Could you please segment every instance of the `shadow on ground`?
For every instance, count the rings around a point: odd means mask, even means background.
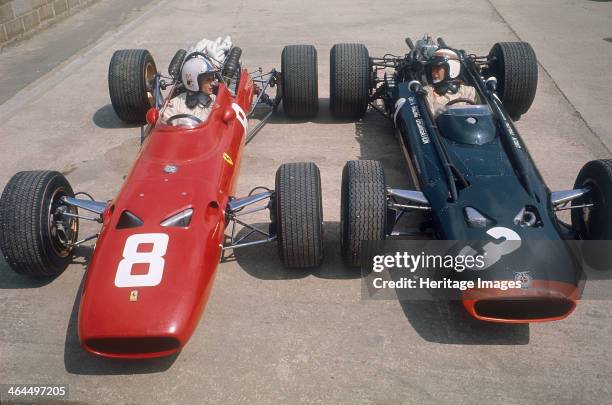
[[[414,188],[414,182],[410,175],[409,169],[404,157],[399,141],[395,135],[395,128],[392,121],[378,112],[370,108],[363,118],[355,122],[355,138],[360,147],[360,154],[359,158],[362,160],[377,160],[381,162],[384,168],[387,186],[401,188]]]
[[[10,268],[0,251],[0,289],[18,289],[37,288],[42,287],[54,281],[60,274],[53,276],[35,277],[17,273]],[[78,264],[85,265],[90,259],[93,252],[93,247],[89,246],[79,246],[73,250],[72,262],[69,264]]]
[[[479,321],[470,316],[459,301],[400,301],[404,314],[417,333],[428,342],[446,344],[481,345],[524,345],[530,343],[529,324],[504,324]]]
[[[282,102],[279,107],[277,113],[273,114],[268,124],[281,124],[285,125],[290,124],[302,124],[306,123],[329,124],[339,124],[352,122],[355,120],[344,120],[336,118],[331,115],[329,98],[319,98],[319,109],[316,116],[307,118],[296,118],[288,117],[284,112]],[[260,117],[261,114],[256,114],[255,118]]]
[[[92,120],[95,125],[100,128],[107,129],[132,128],[136,128],[140,125],[127,123],[119,119],[113,108],[111,104],[107,104],[99,109],[95,112]]]
[[[306,269],[288,269],[283,266],[278,254],[277,243],[273,243],[236,249],[233,255],[228,260],[236,260],[241,268],[253,277],[264,280],[287,280],[304,278],[311,275],[323,279],[355,279],[361,277],[360,270],[345,266],[340,255],[340,231],[338,222],[325,222],[323,226],[324,230],[323,250],[324,257],[321,267]],[[268,223],[255,223],[256,227],[263,229],[267,228]],[[238,233],[238,237],[244,236],[247,232],[243,229]]]

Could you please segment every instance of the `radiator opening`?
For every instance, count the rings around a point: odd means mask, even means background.
[[[168,337],[139,337],[135,338],[96,338],[88,339],[83,343],[92,350],[103,354],[114,355],[143,354],[149,354],[176,350],[180,347],[180,343],[176,338]]]
[[[480,317],[510,320],[535,320],[542,319],[561,318],[566,316],[574,309],[575,304],[572,300],[564,299],[555,299],[547,298],[545,299],[532,298],[528,299],[499,299],[483,300],[477,301],[474,305],[474,311]]]

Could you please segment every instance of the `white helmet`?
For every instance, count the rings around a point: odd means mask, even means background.
[[[448,79],[455,79],[460,75],[461,65],[457,53],[449,49],[437,49],[433,54],[431,60],[431,64],[435,66],[445,65],[448,67],[447,71]]]
[[[189,58],[189,55],[188,58],[181,68],[181,76],[182,82],[187,90],[194,92],[199,92],[199,79],[201,75],[215,74],[215,70],[210,62],[202,56],[197,56]]]

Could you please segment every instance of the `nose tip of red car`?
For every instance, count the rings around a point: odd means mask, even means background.
[[[171,355],[179,351],[184,344],[177,336],[170,335],[166,336],[161,335],[159,336],[133,336],[127,337],[123,336],[105,337],[93,337],[87,338],[81,341],[83,347],[89,352],[98,355],[111,358],[130,358],[139,359],[161,357]]]
[[[462,293],[462,302],[465,308],[472,317],[485,321],[503,323],[521,323],[544,322],[564,319],[574,311],[579,295],[578,287],[572,284],[558,281],[533,280],[528,288],[514,288],[505,290],[495,289],[471,289]]]

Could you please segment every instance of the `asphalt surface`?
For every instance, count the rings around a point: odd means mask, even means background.
[[[275,169],[284,162],[313,160],[321,168],[326,232],[324,265],[316,270],[299,272],[283,270],[273,246],[238,251],[235,261],[220,264],[209,304],[195,334],[179,356],[148,362],[119,362],[91,357],[80,348],[75,330],[79,290],[92,249],[80,248],[74,265],[54,281],[41,282],[22,278],[0,263],[0,384],[69,384],[71,401],[102,403],[572,403],[609,403],[612,393],[612,302],[584,300],[565,321],[527,325],[484,324],[471,320],[458,306],[435,302],[362,301],[359,274],[343,266],[339,253],[339,199],[341,170],[347,159],[382,159],[391,186],[406,187],[411,184],[390,124],[373,111],[358,123],[337,122],[328,113],[329,49],[335,42],[364,42],[372,55],[404,52],[404,36],[441,35],[452,45],[485,55],[494,42],[522,39],[532,42],[540,62],[538,92],[532,110],[516,123],[551,190],[570,188],[580,167],[589,159],[610,157],[612,71],[606,67],[612,62],[611,2],[535,0],[519,7],[512,0],[435,2],[312,1],[209,3],[193,0],[164,0],[142,5],[91,43],[71,45],[74,53],[22,89],[1,88],[4,101],[0,106],[0,187],[19,169],[56,169],[65,173],[75,188],[103,200],[115,196],[138,150],[139,129],[121,124],[111,108],[106,80],[109,57],[118,48],[149,48],[162,71],[176,50],[203,38],[231,34],[235,43],[243,48],[243,64],[251,69],[280,67],[280,53],[285,44],[312,43],[318,48],[321,112],[313,121],[294,122],[279,114],[247,148],[243,157],[238,195],[258,185],[273,187]],[[0,78],[6,71],[18,72],[19,55],[48,46],[54,38],[69,34],[73,25],[62,22],[44,34],[0,52]],[[102,1],[82,13],[109,13]],[[30,73],[24,65],[22,78]]]

